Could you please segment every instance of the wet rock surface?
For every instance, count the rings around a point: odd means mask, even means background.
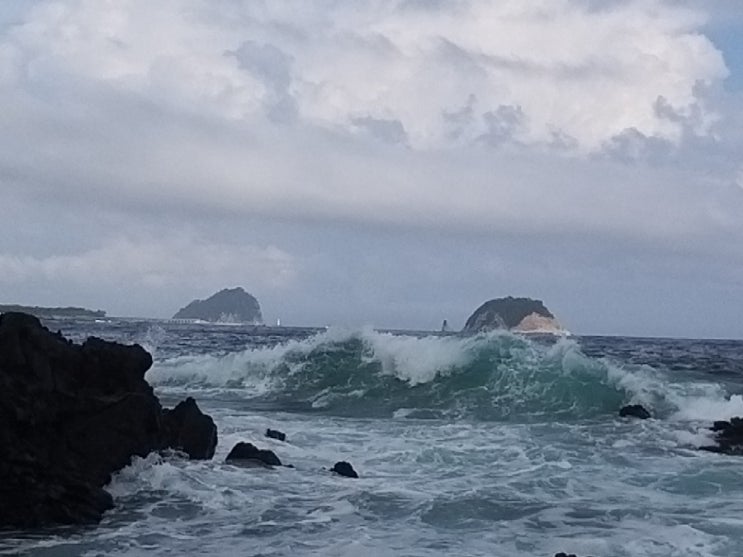
[[[359,477],[357,473],[354,469],[351,464],[345,461],[339,461],[332,467],[331,471],[342,476],[352,478],[357,478]]]
[[[212,458],[216,442],[216,427],[210,417],[201,413],[193,400],[185,401],[172,410],[164,410],[144,376],[153,359],[140,345],[128,346],[91,337],[79,346],[43,327],[37,318],[23,313],[0,314],[0,479],[0,527],[35,527],[47,525],[88,523],[100,520],[103,512],[113,506],[112,498],[103,488],[113,473],[129,464],[132,456],[144,456],[153,451],[169,448],[181,450],[193,458]]]
[[[247,442],[240,442],[235,445],[226,458],[226,462],[232,464],[261,464],[269,466],[280,466],[283,464],[273,451],[265,449],[260,449],[251,443]]]
[[[734,417],[727,421],[723,420],[714,422],[710,430],[715,432],[715,440],[717,444],[713,445],[700,447],[701,450],[731,455],[743,455],[743,418],[739,417]]]
[[[640,419],[648,419],[652,417],[649,411],[641,405],[637,404],[635,405],[628,405],[621,408],[619,412],[619,417],[628,417]]]
[[[286,434],[278,430],[276,430],[268,428],[265,433],[266,437],[278,440],[284,442],[286,441]]]

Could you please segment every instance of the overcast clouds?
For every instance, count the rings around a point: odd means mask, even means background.
[[[372,324],[385,327],[436,328],[444,318],[457,327],[484,299],[511,294],[542,298],[574,332],[587,333],[742,337],[743,331],[743,54],[743,12],[729,2],[556,0],[450,1],[397,0],[290,2],[179,0],[67,0],[30,2],[7,0],[0,5],[0,215],[6,231],[0,238],[0,302],[99,307],[114,315],[169,316],[194,297],[205,297],[222,287],[241,285],[259,297],[265,318],[289,324]]]

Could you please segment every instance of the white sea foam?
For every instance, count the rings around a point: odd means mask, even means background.
[[[288,355],[305,356],[318,347],[359,338],[369,350],[364,361],[379,361],[383,373],[389,374],[414,384],[432,381],[437,375],[453,367],[466,365],[470,360],[474,348],[483,341],[483,337],[417,337],[378,332],[369,328],[359,329],[331,328],[306,340],[294,340],[271,347],[254,348],[221,356],[203,355],[183,356],[156,363],[148,373],[147,379],[155,385],[171,383],[192,383],[209,386],[237,386],[250,387],[256,391],[264,391],[271,388],[273,378],[270,374],[281,365],[289,365],[289,373],[296,372],[303,364],[301,358],[289,359]]]
[[[468,364],[474,355],[473,350],[482,339],[481,337],[416,337],[364,331],[363,340],[373,349],[369,359],[379,361],[383,372],[407,381],[412,385],[429,382],[454,367],[462,367]]]
[[[672,392],[670,396],[674,398],[679,410],[673,414],[672,419],[698,421],[727,420],[734,416],[743,416],[743,396],[739,395],[728,396],[722,387],[718,385],[710,384],[705,387],[708,392],[704,394],[691,393],[684,396],[679,396]],[[700,390],[705,385],[694,384],[694,391]]]
[[[724,419],[743,414],[743,396],[728,396],[721,384],[673,380],[669,375],[647,366],[620,366],[608,360],[590,358],[581,352],[579,341],[565,337],[550,346],[507,333],[492,333],[467,337],[398,335],[366,329],[332,328],[304,340],[292,340],[276,346],[253,348],[220,356],[210,355],[183,356],[158,362],[148,374],[148,380],[160,388],[172,386],[238,391],[241,396],[257,396],[280,391],[288,380],[296,376],[292,388],[302,388],[307,381],[315,381],[325,368],[312,368],[308,376],[302,376],[315,350],[316,365],[324,366],[322,358],[330,358],[350,341],[362,343],[361,354],[351,355],[358,360],[342,363],[336,372],[347,374],[340,384],[329,385],[318,382],[317,390],[301,395],[316,409],[326,409],[343,399],[350,405],[366,396],[368,387],[377,385],[371,377],[358,386],[352,383],[352,374],[365,372],[364,365],[377,364],[380,376],[394,376],[412,387],[432,382],[467,369],[485,350],[487,357],[473,373],[483,373],[482,365],[491,365],[493,376],[474,385],[487,386],[493,408],[500,408],[504,418],[513,411],[540,412],[532,406],[544,402],[544,412],[601,412],[602,404],[606,411],[616,412],[612,405],[624,403],[641,404],[650,409],[655,416],[680,421],[694,421]],[[416,407],[407,407],[402,400],[400,405],[390,410],[396,417],[415,416]],[[450,408],[457,414],[467,415],[468,408],[454,408],[468,402],[453,396]]]

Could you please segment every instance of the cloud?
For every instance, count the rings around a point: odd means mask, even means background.
[[[172,237],[128,239],[123,237],[96,248],[76,253],[38,257],[20,254],[0,253],[0,284],[7,285],[35,280],[68,283],[92,287],[107,285],[125,286],[129,289],[146,288],[153,290],[166,290],[174,287],[179,290],[215,288],[227,282],[237,284],[250,284],[263,290],[285,288],[293,284],[297,274],[296,259],[284,251],[273,246],[232,245],[207,242],[194,238]]]
[[[398,122],[415,148],[442,147],[452,143],[445,116],[468,107],[473,115],[458,135],[459,141],[473,141],[491,131],[493,114],[507,106],[523,115],[516,138],[526,144],[549,143],[556,133],[573,138],[576,149],[592,152],[628,128],[645,135],[678,142],[683,120],[700,113],[706,115],[695,131],[707,134],[706,120],[713,118],[696,86],[722,80],[727,73],[721,54],[697,29],[705,22],[700,13],[661,1],[600,4],[566,0],[538,2],[472,0],[437,9],[383,0],[360,3],[320,2],[313,4],[240,2],[222,6],[201,0],[151,2],[127,0],[113,4],[84,0],[67,0],[41,4],[30,11],[26,24],[9,29],[2,46],[6,86],[15,71],[17,82],[49,87],[60,76],[97,81],[184,109],[241,120],[262,112],[280,120],[298,117],[315,125],[351,130],[359,120]],[[666,118],[655,109],[660,99],[680,120]]]
[[[277,2],[182,0],[144,1],[57,0],[18,4],[0,31],[0,104],[13,109],[0,111],[0,218],[16,231],[0,238],[0,280],[9,294],[35,303],[40,291],[53,305],[67,293],[98,296],[96,304],[117,313],[147,312],[149,302],[165,315],[194,297],[231,284],[256,285],[287,316],[292,307],[276,292],[315,293],[299,302],[309,323],[315,302],[327,308],[339,297],[379,312],[420,312],[446,295],[463,304],[478,303],[497,288],[538,287],[554,276],[567,285],[596,277],[593,293],[642,281],[608,284],[627,265],[658,278],[684,267],[690,291],[702,276],[687,270],[713,268],[726,278],[740,276],[743,233],[740,164],[742,99],[721,87],[728,72],[721,54],[703,32],[720,19],[708,15],[702,2],[585,0],[420,2],[416,0]],[[115,296],[136,289],[157,293],[154,299]],[[395,292],[387,305],[375,305],[385,290]],[[448,251],[438,248],[447,236],[459,239]],[[415,238],[420,257],[400,245]],[[382,243],[358,239],[366,234],[389,238]],[[420,275],[434,286],[423,289]]]

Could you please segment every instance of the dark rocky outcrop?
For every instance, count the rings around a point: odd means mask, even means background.
[[[280,466],[283,464],[273,451],[264,449],[259,449],[251,443],[245,442],[240,442],[235,445],[226,458],[226,462],[232,464],[259,464],[271,466]]]
[[[286,441],[286,434],[278,430],[276,430],[268,428],[265,433],[266,437],[278,440],[284,442]]]
[[[214,454],[217,443],[217,430],[211,417],[202,413],[193,398],[189,397],[171,410],[164,410],[162,416],[162,435],[163,443],[168,447],[184,452],[192,459],[210,459]]]
[[[171,411],[164,411],[144,376],[152,363],[152,357],[138,345],[128,346],[93,338],[78,346],[43,327],[37,318],[23,313],[0,314],[0,502],[0,527],[34,527],[51,524],[71,524],[97,521],[112,504],[112,498],[103,488],[114,472],[129,464],[133,455],[144,456],[153,451],[169,448],[181,449],[196,458],[212,458],[216,441],[216,427],[209,417],[201,414],[193,401],[183,403]]]
[[[351,464],[345,461],[336,462],[331,471],[342,476],[352,478],[358,478],[359,476],[353,468]]]
[[[640,419],[648,419],[652,417],[649,411],[645,409],[642,405],[637,404],[633,405],[628,405],[621,408],[619,412],[619,417],[630,417]]]
[[[542,301],[528,298],[516,298],[509,297],[490,300],[481,305],[466,321],[463,331],[473,333],[498,329],[513,330],[524,332],[563,332],[562,328],[556,320],[554,315],[545,307]]]
[[[195,300],[180,310],[174,315],[173,319],[189,319],[213,322],[262,323],[262,316],[260,307],[257,299],[240,287],[229,289],[224,289],[204,300]]]
[[[731,455],[743,455],[743,418],[739,417],[734,417],[727,421],[715,421],[710,429],[711,431],[715,432],[715,440],[718,445],[704,446],[699,448],[702,450]]]

